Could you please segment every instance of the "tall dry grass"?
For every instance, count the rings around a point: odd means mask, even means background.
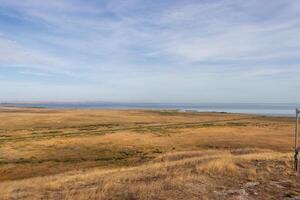
[[[225,185],[231,181],[243,182],[248,180],[250,175],[254,179],[262,178],[257,174],[253,175],[253,170],[257,171],[257,167],[252,161],[268,161],[270,166],[279,161],[283,161],[284,165],[288,170],[290,158],[288,154],[273,152],[264,152],[244,154],[233,154],[228,151],[198,151],[171,153],[163,155],[152,162],[138,167],[123,168],[110,170],[104,170],[76,171],[54,176],[34,178],[20,181],[12,181],[1,183],[0,188],[0,199],[76,199],[84,200],[91,199],[118,199],[122,200],[141,199],[219,199],[214,191],[218,189],[217,185]],[[239,167],[244,164],[249,166],[247,168]]]

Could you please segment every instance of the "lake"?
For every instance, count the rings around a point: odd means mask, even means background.
[[[174,109],[182,111],[214,112],[240,113],[249,114],[273,115],[276,116],[295,116],[295,107],[300,107],[300,102],[299,104],[295,103],[192,103],[194,104],[188,103],[124,103],[102,102],[72,102],[68,103],[1,103],[0,106],[28,107],[37,107],[59,109],[95,109],[99,108],[104,109],[161,109],[159,110],[168,109]]]

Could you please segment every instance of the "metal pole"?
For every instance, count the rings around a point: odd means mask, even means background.
[[[299,151],[298,146],[298,130],[299,116],[300,112],[297,108],[296,110],[296,122],[295,137],[295,150],[294,161],[295,171],[297,172],[299,167],[298,164],[298,155]]]

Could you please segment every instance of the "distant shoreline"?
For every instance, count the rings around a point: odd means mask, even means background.
[[[85,102],[77,103],[61,103],[57,102],[55,103],[0,103],[0,108],[25,108],[29,109],[33,108],[44,109],[111,109],[118,110],[116,109],[125,110],[139,109],[150,110],[169,110],[183,112],[202,112],[232,114],[246,114],[257,115],[289,117],[293,117],[295,109],[299,104],[282,104],[272,103],[268,104],[264,103],[261,104],[257,103],[249,104],[251,103],[201,103],[197,104],[171,103],[170,104],[164,103],[117,103],[101,102],[83,103]]]

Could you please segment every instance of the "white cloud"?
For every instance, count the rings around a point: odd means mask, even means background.
[[[37,35],[36,37],[70,51],[76,50],[84,54],[90,54],[91,58],[97,56],[106,60],[120,60],[128,65],[135,63],[126,63],[138,56],[146,59],[150,56],[162,59],[166,57],[173,58],[177,61],[188,64],[195,62],[216,59],[225,59],[229,60],[242,59],[257,59],[278,57],[299,56],[298,50],[300,45],[298,37],[300,30],[297,25],[298,19],[286,21],[286,18],[290,19],[298,13],[297,4],[292,2],[274,1],[268,8],[260,5],[267,2],[258,1],[246,2],[238,0],[233,1],[197,2],[192,1],[183,6],[177,2],[164,9],[158,10],[157,14],[150,14],[144,13],[144,16],[139,14],[134,15],[128,14],[129,11],[144,8],[143,4],[150,5],[133,0],[125,3],[118,1],[111,1],[107,4],[97,6],[79,1],[72,1],[66,0],[58,2],[49,1],[41,2],[36,0],[16,1],[0,0],[6,5],[15,7],[28,16],[44,21],[54,27],[60,28],[54,30],[59,32],[46,35]],[[281,12],[282,18],[266,16],[272,13],[278,6],[282,6]],[[112,13],[118,18],[101,17],[97,15],[89,15],[93,14],[106,13]],[[134,51],[135,47],[140,51]]]
[[[291,6],[283,6],[280,11],[284,16],[282,20],[270,12],[277,12],[277,10],[271,10],[281,5],[290,5],[281,1],[274,1],[268,8],[260,5],[264,2],[258,1],[250,2],[232,1],[217,1],[217,3],[204,3],[192,4],[170,10],[163,17],[162,23],[170,24],[171,30],[169,33],[170,40],[166,39],[161,50],[168,54],[182,57],[188,62],[193,62],[207,60],[230,59],[250,59],[254,58],[259,59],[264,58],[285,57],[289,55],[293,57],[299,57],[300,41],[298,37],[300,34],[300,28],[296,25],[300,23],[299,18],[293,18],[295,15],[295,11],[290,13]]]
[[[38,52],[35,52],[23,47],[17,43],[17,42],[4,37],[3,38],[3,34],[0,38],[0,62],[2,65],[29,66],[35,66],[39,68],[54,66],[62,66],[64,62],[60,60],[49,56],[49,55]]]
[[[8,8],[14,11],[8,14],[15,15],[23,23],[29,25],[15,29],[25,32],[21,34],[1,28],[0,43],[0,66],[11,65],[21,66],[29,70],[22,70],[28,75],[41,74],[51,71],[80,79],[113,88],[111,92],[101,92],[109,97],[113,95],[114,91],[125,94],[126,87],[133,88],[134,92],[128,94],[145,100],[158,91],[166,100],[169,93],[176,100],[177,87],[188,98],[201,99],[193,94],[193,90],[218,87],[211,83],[223,84],[225,92],[230,86],[236,87],[238,81],[231,77],[243,77],[249,81],[258,81],[256,85],[266,83],[259,79],[263,76],[272,76],[279,77],[283,74],[300,73],[292,63],[300,60],[300,32],[299,23],[300,5],[299,1],[287,0],[264,1],[258,0],[251,1],[237,0],[207,1],[140,1],[136,0],[124,1],[115,0],[102,2],[73,0],[53,1],[26,0],[22,1],[12,0],[0,0],[1,7]],[[135,85],[142,82],[151,95],[144,94],[143,88]],[[209,66],[208,62],[215,63]],[[210,93],[207,98],[214,95]],[[250,88],[247,84],[243,86]],[[30,26],[33,25],[33,31]]]

